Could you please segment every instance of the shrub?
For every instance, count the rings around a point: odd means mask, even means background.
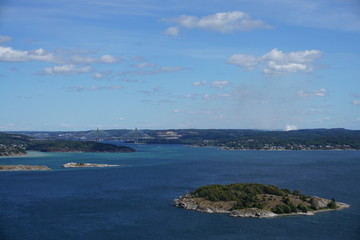
[[[332,209],[336,209],[337,207],[337,205],[334,198],[332,198],[332,199],[327,206],[328,208]]]

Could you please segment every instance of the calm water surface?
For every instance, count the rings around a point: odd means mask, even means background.
[[[137,153],[32,153],[26,157],[0,158],[0,164],[48,165],[54,171],[44,172],[0,172],[0,240],[35,239],[39,240],[58,239],[71,240],[96,239],[277,239],[360,239],[360,151],[294,151],[278,152],[256,151],[221,151],[215,148],[192,148],[176,145],[136,145]],[[237,182],[253,182],[277,185],[282,188],[299,189],[305,194],[335,199],[353,205],[350,209],[323,213],[313,216],[298,216],[263,219],[232,218],[225,215],[200,213],[172,207],[172,200],[181,194],[206,184],[227,184]],[[126,167],[87,169],[62,169],[61,165],[71,161],[128,165]]]

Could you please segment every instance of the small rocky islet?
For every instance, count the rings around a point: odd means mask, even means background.
[[[43,165],[0,165],[0,171],[47,171],[52,170],[48,167]]]
[[[47,166],[45,166],[39,165],[41,166],[33,165],[0,165],[0,171],[48,171],[53,170]],[[127,166],[125,165],[106,164],[88,163],[80,163],[70,162],[62,165],[62,167],[67,168],[97,168],[114,167],[118,167]]]
[[[220,213],[234,217],[272,218],[273,217],[291,215],[313,215],[318,212],[334,210],[341,210],[350,207],[350,205],[335,201],[335,199],[326,199],[314,196],[313,197],[307,196],[297,190],[291,191],[287,189],[279,189],[277,186],[254,183],[237,183],[226,185],[208,185],[197,188],[194,192],[184,194],[173,201],[175,207],[207,213]]]
[[[104,164],[88,163],[80,163],[71,162],[61,165],[65,168],[84,168],[101,167],[115,167],[126,166],[124,165],[120,165],[108,164]]]

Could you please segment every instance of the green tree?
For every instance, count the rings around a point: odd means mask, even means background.
[[[328,203],[327,207],[331,209],[336,209],[337,207],[337,206],[336,202],[334,198],[332,198],[332,200]]]

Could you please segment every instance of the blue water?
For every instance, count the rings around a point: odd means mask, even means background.
[[[137,153],[39,153],[33,152],[27,157],[0,158],[0,164],[48,165],[54,171],[44,172],[0,172],[0,240],[34,239],[38,240],[59,239],[65,240],[102,239],[254,239],[360,239],[360,151],[289,151],[281,152],[259,151],[222,151],[215,148],[192,148],[176,145],[136,145]],[[215,183],[226,184],[236,182],[253,182],[277,185],[282,188],[298,189],[305,194],[335,199],[353,205],[349,210],[326,212],[312,216],[295,216],[264,219],[233,218],[219,214],[208,214],[185,210],[172,207],[172,200],[182,194],[202,185]],[[88,169],[63,169],[60,165],[72,161],[128,165],[124,167]]]

